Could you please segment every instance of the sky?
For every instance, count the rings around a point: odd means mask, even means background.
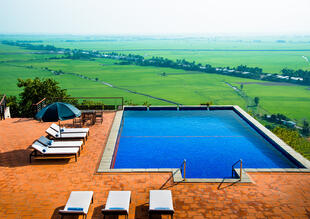
[[[63,34],[96,34],[100,35],[109,34],[310,34],[310,0],[1,0],[0,9],[0,33],[8,34],[12,33]]]

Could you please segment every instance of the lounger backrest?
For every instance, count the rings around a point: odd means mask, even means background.
[[[58,135],[58,132],[51,128],[48,128],[46,131],[46,133],[54,137],[58,137],[55,135]]]
[[[130,191],[110,191],[108,197],[107,202],[105,208],[105,210],[120,211],[127,211],[127,213],[129,212],[129,208],[131,193]]]
[[[172,194],[170,190],[150,190],[150,202],[149,209],[153,211],[159,210],[160,211],[166,211],[164,210],[170,211],[174,211],[173,209]]]
[[[46,153],[48,149],[48,147],[44,146],[44,145],[37,141],[32,144],[32,148],[33,148],[38,151],[42,153]],[[43,151],[44,149],[45,151],[46,152]]]
[[[60,128],[57,124],[53,123],[50,127],[56,131],[59,132]]]
[[[87,214],[93,195],[93,191],[72,191],[68,200],[66,204],[65,209],[61,212],[64,213],[69,213],[77,210],[70,210],[70,208],[73,209],[78,209],[80,208],[84,210],[78,210],[81,211],[85,214]]]

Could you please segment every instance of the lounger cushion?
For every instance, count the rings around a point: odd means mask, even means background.
[[[130,200],[131,192],[129,191],[110,191],[108,197],[107,202],[105,206],[105,209],[103,209],[103,213],[105,211],[127,211],[128,214],[129,210]]]
[[[38,141],[45,146],[48,147],[52,145],[54,141],[47,138],[43,136],[42,136],[36,141]]]
[[[50,140],[47,138],[43,136],[42,136],[37,140],[44,145],[50,147],[48,148],[61,147],[59,148],[64,147],[81,147],[83,143],[83,141],[56,141]],[[50,146],[49,143],[49,142],[52,142]]]
[[[65,138],[86,138],[87,133],[61,133],[61,134],[53,129],[52,128],[48,128],[46,131],[46,133],[55,138],[60,138],[58,139]]]
[[[80,149],[76,147],[68,148],[50,148],[45,146],[38,141],[37,141],[32,144],[32,148],[33,148],[38,151],[42,153],[42,154],[49,155],[58,154],[56,155],[67,154],[77,154],[79,150]],[[46,151],[43,151],[44,150]]]
[[[63,213],[69,213],[72,211],[80,211],[87,215],[89,208],[93,195],[93,191],[72,191],[64,209],[64,210],[60,211]],[[83,209],[81,210],[68,210],[73,208],[78,209]]]
[[[157,211],[155,210],[162,211],[166,211],[164,210],[170,211],[174,211],[173,206],[171,190],[151,190],[150,193],[150,201],[149,210],[152,211]]]

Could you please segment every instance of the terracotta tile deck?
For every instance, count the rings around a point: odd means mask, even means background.
[[[104,124],[90,127],[90,136],[77,162],[72,159],[70,161],[52,160],[35,161],[30,166],[28,157],[31,150],[27,148],[34,140],[44,134],[44,131],[51,123],[40,123],[36,121],[27,119],[8,119],[0,122],[0,218],[60,218],[58,210],[64,207],[69,195],[72,190],[94,190],[94,202],[91,206],[87,218],[102,218],[100,210],[106,201],[109,190],[132,190],[132,199],[129,218],[147,218],[149,190],[161,188],[165,184],[164,188],[172,190],[175,212],[175,218],[238,218],[242,217],[251,218],[310,218],[310,174],[288,173],[249,173],[255,184],[227,184],[209,183],[174,184],[169,178],[171,174],[166,173],[124,174],[96,174],[96,170],[101,157],[110,127],[114,117],[114,113],[104,113]]]

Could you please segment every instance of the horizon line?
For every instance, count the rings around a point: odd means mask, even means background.
[[[263,33],[88,33],[90,34],[84,33],[42,33],[38,32],[28,33],[22,33],[14,32],[10,33],[0,32],[0,35],[33,35],[57,36],[149,36],[147,37],[156,36],[181,36],[210,37],[231,36],[229,37],[240,36],[244,36],[242,37],[249,36],[255,37],[274,36],[310,36],[310,32],[306,32],[302,33],[298,32],[290,33],[267,33],[269,32]]]

